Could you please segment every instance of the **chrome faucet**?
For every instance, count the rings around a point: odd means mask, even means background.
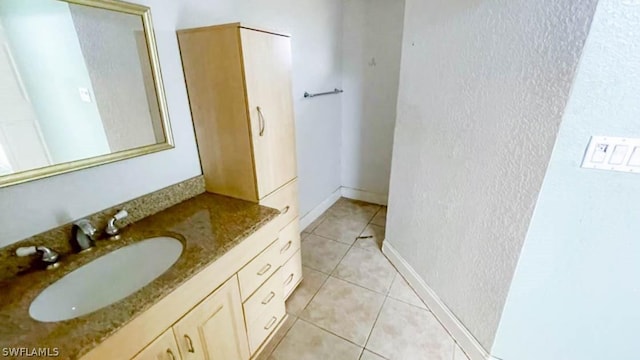
[[[109,220],[105,230],[105,232],[109,237],[110,240],[119,240],[120,228],[115,224],[117,220],[121,220],[127,217],[129,213],[123,209],[119,211]]]
[[[90,221],[86,219],[81,219],[73,223],[72,228],[72,244],[76,250],[80,252],[88,250],[94,246],[94,237],[97,231]]]
[[[15,254],[20,257],[30,256],[39,252],[43,253],[42,254],[42,260],[45,265],[47,269],[51,269],[55,268],[59,265],[58,261],[59,257],[58,253],[46,247],[42,246],[29,246],[27,247],[21,247],[15,250]]]

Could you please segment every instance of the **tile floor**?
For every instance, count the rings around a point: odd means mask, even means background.
[[[385,231],[386,207],[341,198],[324,214],[302,233],[303,282],[287,301],[288,321],[273,338],[259,358],[272,360],[469,360],[429,310],[385,257],[380,250]]]

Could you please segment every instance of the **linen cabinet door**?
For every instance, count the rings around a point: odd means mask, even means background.
[[[291,56],[290,39],[285,36],[242,28],[241,35],[247,97],[250,119],[250,124],[257,184],[258,198],[261,199],[296,177],[295,134],[291,86]]]
[[[249,352],[247,336],[244,324],[242,305],[236,276],[234,276],[181,319],[173,328],[180,352],[183,360],[209,359],[214,360],[220,359],[231,360],[249,360]]]

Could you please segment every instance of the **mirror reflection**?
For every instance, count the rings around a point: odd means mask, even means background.
[[[104,156],[156,144],[170,143],[162,90],[156,63],[149,50],[154,51],[156,44],[149,44],[143,15],[94,7],[98,1],[86,2],[94,6],[75,4],[54,0],[0,0],[0,181],[6,175]]]

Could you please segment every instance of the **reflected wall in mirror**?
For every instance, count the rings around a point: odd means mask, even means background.
[[[0,0],[0,187],[171,148],[172,140],[149,8],[112,0]]]

